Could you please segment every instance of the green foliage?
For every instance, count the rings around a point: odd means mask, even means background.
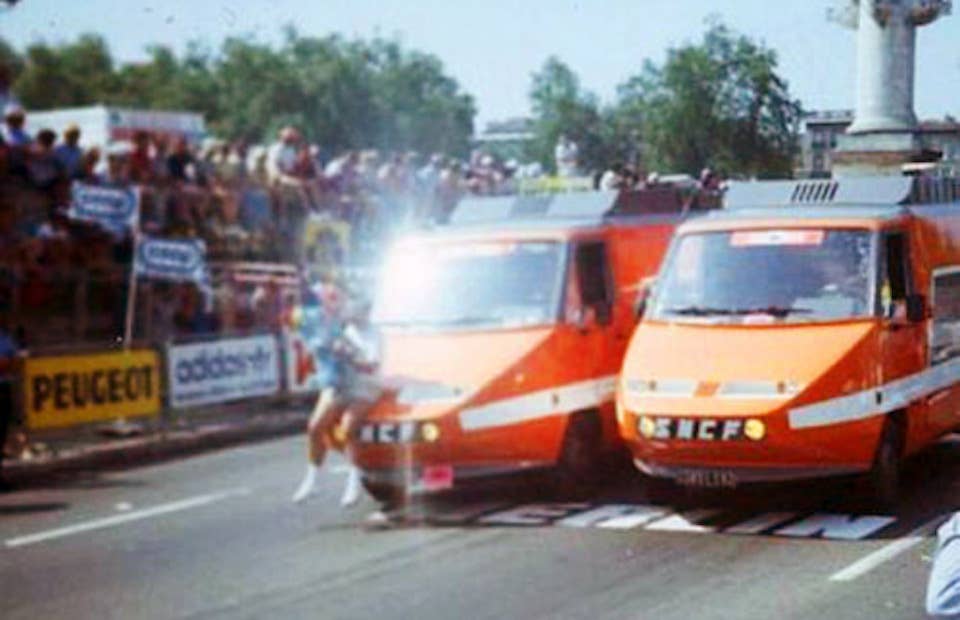
[[[646,62],[640,72],[619,86],[615,103],[602,109],[593,95],[583,89],[573,71],[556,58],[550,58],[533,77],[530,98],[535,120],[535,138],[528,155],[553,169],[553,148],[559,134],[565,133],[579,144],[583,171],[600,170],[615,161],[629,163],[637,159],[642,142],[642,166],[649,171],[698,173],[706,165],[736,176],[787,176],[791,174],[801,111],[800,103],[791,98],[786,82],[778,75],[776,53],[716,23],[709,26],[701,42],[671,49],[662,65]]]
[[[291,123],[330,153],[352,148],[435,151],[466,155],[473,129],[474,102],[444,70],[442,63],[434,56],[406,50],[393,40],[350,41],[334,36],[320,38],[302,36],[288,27],[283,45],[276,47],[243,38],[228,38],[215,54],[194,43],[182,57],[166,47],[148,47],[148,61],[116,67],[104,42],[99,37],[85,36],[75,42],[54,46],[39,42],[29,47],[23,59],[0,40],[0,58],[15,70],[14,91],[27,108],[39,110],[101,103],[155,109],[184,109],[203,113],[211,130],[220,136],[257,141],[272,141],[278,128]]]
[[[716,23],[709,27],[700,43],[671,49],[663,66],[646,63],[642,71],[620,86],[614,116],[623,119],[635,119],[641,122],[648,169],[695,173],[707,165],[734,175],[765,177],[790,176],[797,143],[797,133],[802,110],[799,102],[791,98],[787,84],[777,73],[776,53]]]
[[[84,35],[74,42],[55,47],[42,43],[35,43],[26,49],[25,57],[21,61],[23,68],[15,82],[14,89],[24,105],[38,109],[75,106],[98,102],[104,93],[116,88],[117,84],[112,57],[104,40],[97,35]]]
[[[598,101],[594,95],[583,89],[576,74],[565,64],[556,57],[550,57],[539,71],[533,75],[530,97],[534,120],[534,137],[527,154],[529,159],[540,162],[547,170],[555,171],[554,149],[561,134],[576,142],[579,148],[579,161],[581,169],[588,170],[603,167],[606,153],[603,135],[604,126]]]

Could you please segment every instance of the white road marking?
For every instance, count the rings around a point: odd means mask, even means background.
[[[9,539],[4,543],[7,548],[14,548],[65,537],[77,534],[111,527],[135,521],[151,518],[198,507],[217,502],[232,497],[250,494],[250,489],[243,488],[236,490],[198,496],[123,514],[79,523],[64,527]]]
[[[936,530],[940,523],[944,520],[944,516],[939,516],[922,525],[907,535],[894,541],[867,555],[830,576],[829,581],[845,582],[854,580],[913,547],[921,543]]]
[[[643,505],[621,504],[602,505],[557,521],[555,525],[566,527],[573,527],[582,528],[595,527],[611,529],[631,529],[667,515],[667,510],[660,507]]]
[[[819,535],[825,539],[848,540],[862,540],[897,521],[895,517],[870,515],[864,516],[858,516],[839,514],[815,513],[807,518],[782,528],[777,529],[774,534],[779,536],[808,538]]]
[[[711,518],[720,512],[719,510],[709,509],[698,509],[669,516],[663,519],[656,521],[645,527],[646,530],[651,531],[681,532],[692,533],[707,533],[716,531],[715,527],[699,525],[699,522]]]
[[[583,503],[553,503],[551,504],[527,504],[492,514],[484,516],[478,522],[490,525],[547,525],[557,519],[565,517],[574,512],[579,512],[589,508],[589,504]]]
[[[796,513],[786,512],[775,512],[771,513],[764,513],[736,525],[724,529],[723,533],[754,535],[792,520],[797,516]]]

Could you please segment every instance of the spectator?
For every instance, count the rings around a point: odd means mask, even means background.
[[[36,188],[43,190],[52,189],[53,185],[64,177],[63,169],[54,151],[57,135],[53,130],[43,129],[37,133],[37,140],[31,145],[29,157],[26,162],[29,179]]]
[[[129,158],[129,168],[130,178],[134,183],[145,184],[151,182],[153,174],[153,162],[150,151],[150,133],[139,129],[133,136],[133,148]]]
[[[168,165],[169,146],[167,137],[158,133],[152,134],[153,150],[153,154],[151,176],[156,182],[163,182],[168,180],[170,176]]]
[[[579,149],[576,143],[571,140],[564,134],[560,134],[555,150],[555,160],[558,176],[569,178],[577,175],[578,165]]]
[[[436,189],[439,179],[443,163],[443,159],[442,155],[435,153],[431,157],[428,163],[418,170],[416,174],[417,182],[422,193],[428,196],[432,196]]]
[[[622,189],[624,185],[624,167],[622,163],[616,161],[608,170],[604,172],[599,182],[599,189],[602,191],[610,191]]]
[[[77,179],[82,175],[83,165],[83,151],[79,146],[81,132],[78,126],[74,124],[70,124],[65,129],[63,135],[63,142],[56,147],[54,153],[67,179]]]
[[[3,134],[3,138],[6,143],[13,148],[26,147],[32,142],[31,136],[24,129],[26,117],[23,109],[19,104],[13,103],[7,105],[4,111],[4,115],[5,125]]]
[[[294,127],[288,126],[280,130],[278,137],[278,141],[269,148],[267,158],[267,169],[271,182],[275,184],[299,184],[296,174],[299,148],[301,137],[298,131]]]
[[[107,152],[107,168],[106,173],[102,181],[103,185],[118,187],[125,187],[131,182],[130,173],[130,157],[132,150],[131,144],[125,142],[118,142],[109,146]]]
[[[78,178],[81,182],[92,184],[99,184],[103,182],[104,178],[99,171],[101,156],[101,152],[99,148],[94,147],[86,151],[83,155],[81,162],[81,166]]]
[[[196,160],[185,137],[179,137],[176,141],[173,151],[166,159],[167,167],[167,175],[175,182],[185,183],[191,181],[191,176],[196,173]]]

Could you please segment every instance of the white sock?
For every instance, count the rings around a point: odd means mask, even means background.
[[[317,489],[319,467],[311,463],[307,466],[307,470],[305,476],[292,497],[293,503],[301,503],[313,495]]]
[[[340,502],[342,507],[346,507],[354,505],[359,499],[361,491],[361,473],[358,467],[350,466],[344,490]]]

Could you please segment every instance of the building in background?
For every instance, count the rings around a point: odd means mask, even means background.
[[[804,118],[800,138],[800,159],[794,172],[797,178],[828,178],[833,176],[835,161],[838,149],[854,119],[853,110],[825,110],[809,112]],[[921,160],[939,160],[948,167],[960,169],[960,122],[951,115],[942,119],[922,121],[916,124],[913,133],[917,150],[914,155]],[[904,163],[902,152],[890,153],[886,168],[897,168]],[[873,160],[883,165],[880,154],[873,154]]]
[[[853,110],[826,110],[810,112],[804,116],[800,141],[800,151],[801,159],[795,174],[799,178],[826,178],[831,176],[833,165],[833,153],[837,146],[840,135],[844,134],[853,121],[854,115]]]

